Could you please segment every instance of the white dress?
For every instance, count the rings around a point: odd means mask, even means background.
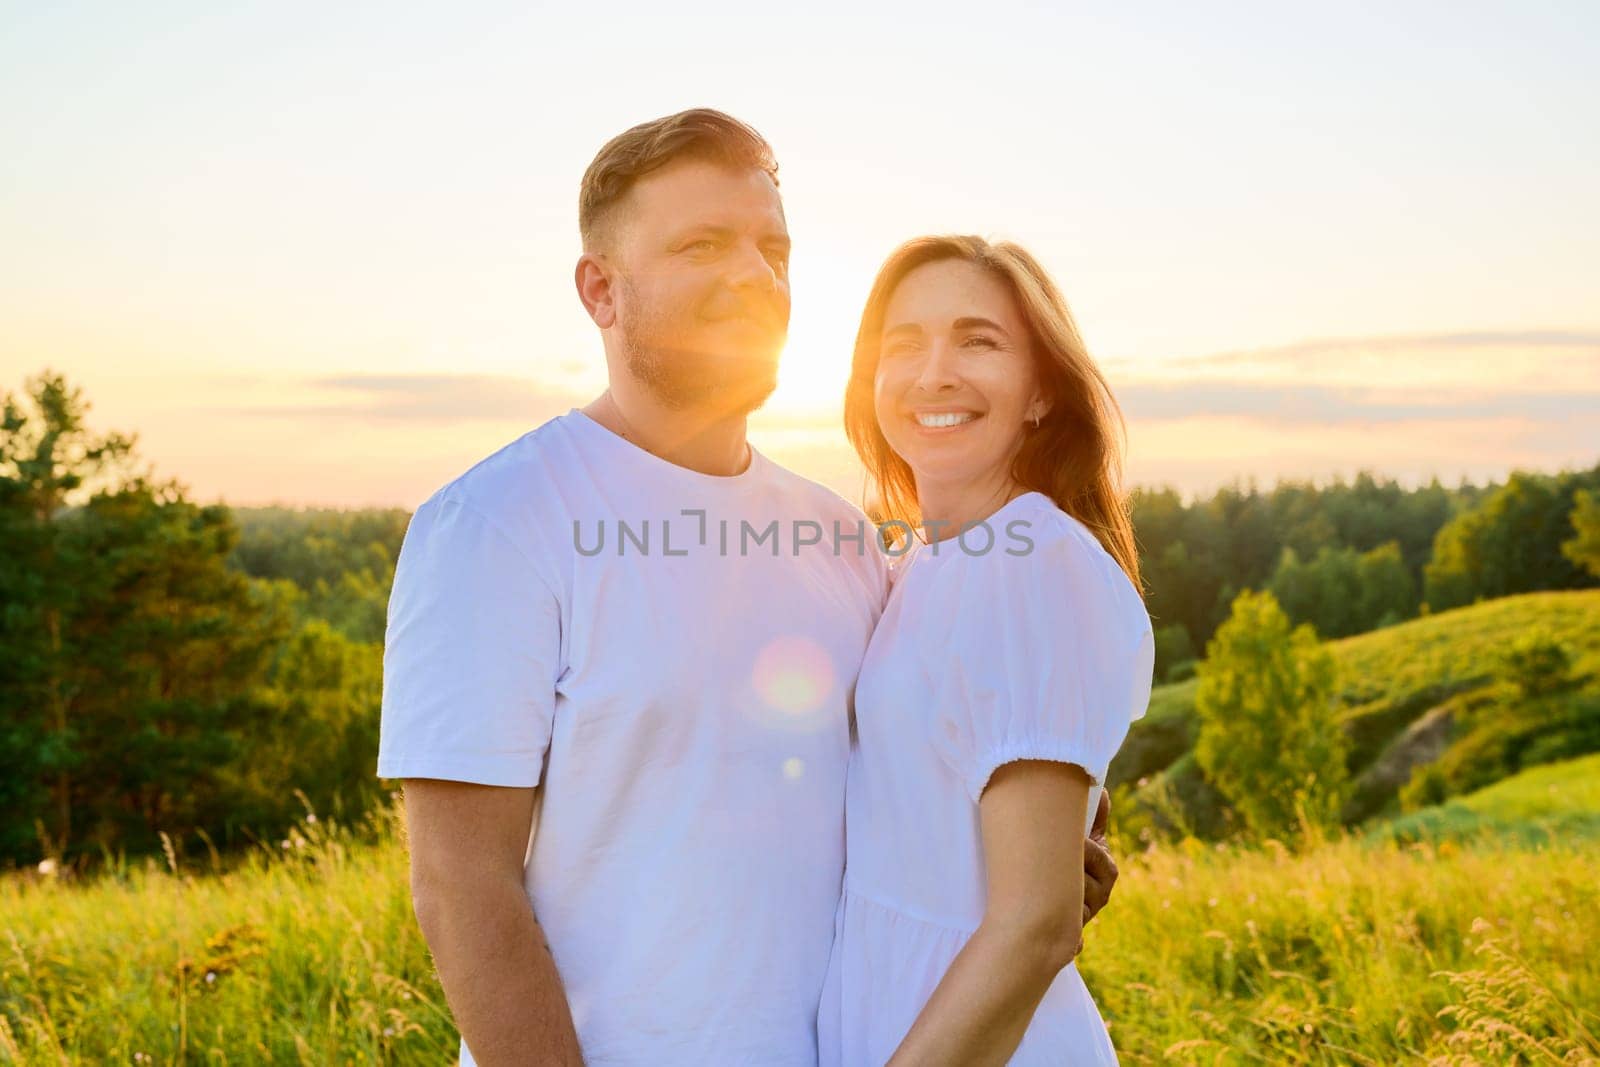
[[[847,772],[847,866],[819,1015],[819,1052],[823,1067],[879,1067],[892,1055],[984,913],[985,887],[977,800],[996,767],[1016,759],[1046,759],[1078,764],[1091,775],[1090,819],[1109,763],[1150,697],[1154,652],[1150,620],[1130,580],[1088,529],[1040,493],[1030,492],[1008,503],[988,519],[996,544],[980,555],[986,536],[973,532],[968,553],[953,539],[914,547],[900,563],[892,592],[862,664],[855,697],[856,736]],[[1063,970],[1048,988],[1011,1063],[1017,1065],[1113,1064],[1117,1061],[1104,1024],[1074,964]]]

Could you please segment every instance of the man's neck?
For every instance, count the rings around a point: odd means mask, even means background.
[[[747,417],[744,413],[732,414],[694,410],[669,409],[634,383],[614,383],[602,395],[582,409],[585,414],[610,431],[666,461],[696,472],[716,476],[733,476],[745,472],[753,458],[746,441]]]

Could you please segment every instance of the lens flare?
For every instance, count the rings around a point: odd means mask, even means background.
[[[827,652],[814,642],[802,637],[785,636],[770,642],[756,658],[753,670],[753,683],[756,693],[768,707],[789,716],[800,718],[812,715],[822,709],[834,687],[835,677],[833,663]]]

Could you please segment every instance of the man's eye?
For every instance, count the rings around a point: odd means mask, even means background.
[[[710,239],[701,239],[692,242],[683,247],[685,251],[714,251],[716,247],[716,243]]]

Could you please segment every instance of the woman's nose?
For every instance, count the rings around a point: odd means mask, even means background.
[[[921,390],[931,393],[954,388],[958,383],[954,370],[951,348],[942,341],[935,341],[927,349],[918,374],[916,384]]]

